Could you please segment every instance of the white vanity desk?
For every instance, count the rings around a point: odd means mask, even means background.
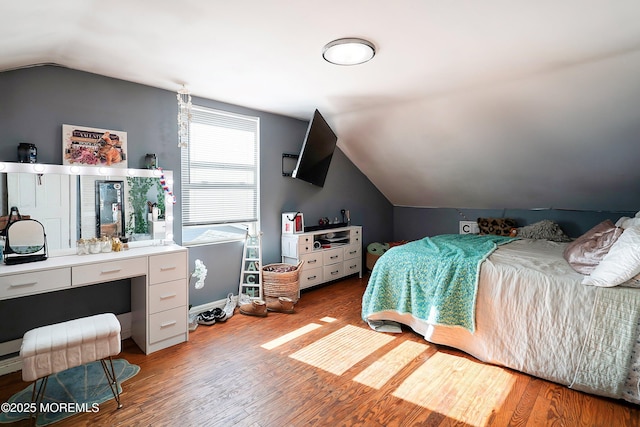
[[[138,346],[147,354],[188,340],[188,257],[187,248],[172,244],[132,248],[126,251],[84,255],[75,255],[52,257],[48,260],[15,265],[0,265],[0,300],[9,299],[107,282],[122,279],[131,279],[131,336]]]
[[[156,191],[164,195],[165,232],[155,240],[136,240],[130,242],[131,249],[125,251],[83,255],[76,255],[75,239],[79,228],[83,238],[94,237],[84,233],[97,234],[95,189],[94,184],[99,181],[116,180],[125,183],[125,226],[129,227],[129,214],[134,211],[128,192],[129,178],[152,178],[169,187],[173,184],[173,171],[20,163],[0,162],[0,177],[7,185],[5,199],[9,206],[20,206],[20,212],[42,222],[46,229],[50,255],[47,260],[14,265],[7,265],[0,261],[0,300],[9,300],[37,294],[44,294],[104,283],[107,288],[110,282],[123,279],[131,279],[131,312],[117,315],[122,327],[122,338],[131,337],[146,354],[186,341],[188,337],[188,292],[189,274],[187,249],[174,244],[160,244],[173,241],[173,200],[164,188]],[[9,356],[19,351],[22,339],[14,339],[0,343],[0,374],[22,369],[18,358]],[[40,196],[48,203],[56,202],[53,206],[46,205],[46,215],[36,209]],[[9,185],[9,174],[21,177],[17,184]],[[50,222],[51,212],[56,212],[57,221]],[[64,308],[53,305],[52,309],[64,313]]]

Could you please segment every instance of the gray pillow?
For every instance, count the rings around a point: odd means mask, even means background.
[[[605,220],[588,231],[566,247],[563,254],[568,263],[578,272],[585,275],[590,275],[595,268],[609,251],[611,247],[622,233],[623,229],[614,225],[611,220]]]
[[[543,220],[533,224],[518,228],[517,231],[517,237],[533,239],[539,239],[560,242],[569,242],[571,240],[563,231],[558,224],[550,220]]]

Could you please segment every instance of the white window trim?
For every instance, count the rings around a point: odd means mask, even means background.
[[[224,227],[233,227],[242,228],[248,231],[259,231],[261,229],[260,224],[260,195],[261,191],[260,172],[260,149],[261,145],[260,124],[260,117],[219,110],[207,107],[194,105],[192,108],[224,115],[239,117],[245,119],[255,119],[256,123],[256,137],[257,141],[256,148],[256,210],[256,221],[233,222],[205,225],[201,227],[219,228]],[[182,245],[186,247],[203,246],[215,244],[220,244],[244,241],[247,233],[238,232],[238,237],[227,237],[218,239],[206,240],[201,241],[197,240],[185,241],[184,237],[186,229],[193,229],[198,225],[185,226],[181,224],[182,238]],[[181,150],[181,167],[183,162],[182,157],[183,152]],[[181,197],[186,193],[182,190]],[[188,148],[182,148],[182,150],[188,150]]]

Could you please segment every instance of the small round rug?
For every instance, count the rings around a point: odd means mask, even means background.
[[[99,404],[114,398],[103,369],[99,361],[96,361],[51,375],[47,383],[45,393],[36,425],[45,426],[79,413],[99,411]],[[29,418],[30,411],[34,406],[30,406],[33,387],[33,383],[26,388],[12,396],[3,406],[0,416],[0,423],[10,423]],[[114,359],[113,363],[118,385],[119,392],[122,392],[121,383],[135,376],[140,370],[139,366],[131,364],[124,359]],[[40,379],[35,386],[39,386],[42,379]],[[26,411],[19,411],[19,409],[26,409]],[[106,365],[110,368],[108,360]]]

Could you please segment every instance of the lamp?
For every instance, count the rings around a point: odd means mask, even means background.
[[[355,65],[364,63],[372,59],[375,54],[375,46],[370,42],[366,40],[358,38],[342,38],[330,42],[324,46],[322,55],[325,60],[333,64],[340,65]]]
[[[178,109],[177,122],[178,120],[178,147],[185,148],[188,146],[189,132],[189,124],[191,121],[191,116],[192,104],[191,95],[184,85],[177,93]]]

